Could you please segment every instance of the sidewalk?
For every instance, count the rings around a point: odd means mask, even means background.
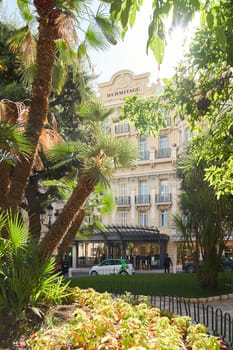
[[[91,267],[79,267],[75,268],[69,268],[69,272],[67,276],[72,277],[80,275],[88,275],[89,271]],[[157,269],[145,270],[139,269],[141,270],[135,270],[135,273],[138,274],[160,274],[164,273],[164,269]],[[170,273],[178,273],[182,272],[182,267],[178,266],[177,267],[175,272],[172,267],[170,271]]]

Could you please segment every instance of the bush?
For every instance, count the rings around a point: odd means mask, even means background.
[[[45,305],[61,303],[68,295],[67,289],[69,282],[64,283],[63,279],[54,274],[54,262],[51,260],[43,264],[39,262],[37,247],[31,240],[28,231],[27,227],[17,215],[15,217],[1,213],[0,216],[0,232],[4,232],[8,229],[8,237],[0,236],[0,333],[4,335],[6,339],[11,337],[12,334],[16,333],[20,330],[22,323],[26,323],[28,317],[32,318],[31,311],[37,314],[37,317],[42,316],[42,311],[41,306],[44,310]],[[2,336],[0,342],[3,341]]]
[[[169,315],[169,317],[162,315],[159,309],[149,306],[145,300],[135,305],[129,302],[129,295],[126,296],[127,301],[123,298],[114,298],[108,293],[98,293],[92,289],[82,290],[76,287],[74,290],[74,297],[77,307],[73,315],[73,319],[68,323],[58,323],[56,327],[48,329],[46,325],[43,326],[48,330],[32,335],[34,336],[27,342],[31,349],[40,350],[44,349],[49,350],[76,349],[81,348],[87,350],[107,349],[138,350],[160,349],[167,350],[189,349],[216,350],[220,350],[220,343],[218,339],[207,334],[205,326],[200,324],[194,325],[189,317],[185,316]]]

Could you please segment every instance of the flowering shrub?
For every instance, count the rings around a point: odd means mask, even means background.
[[[165,350],[220,350],[220,341],[215,337],[207,334],[205,326],[200,324],[194,325],[191,321],[190,317],[174,315],[170,318],[160,315],[160,310],[151,306],[144,302],[134,305],[121,298],[114,298],[108,293],[99,293],[91,289],[82,290],[76,287],[74,290],[75,301],[77,308],[73,315],[72,321],[64,324],[59,324],[51,329],[43,330],[34,335],[28,342],[29,349],[42,350],[69,350],[73,349],[94,350],[148,350],[152,349]]]

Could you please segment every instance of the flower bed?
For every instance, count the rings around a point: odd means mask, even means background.
[[[131,303],[129,295],[124,298],[114,298],[108,293],[99,293],[91,289],[83,290],[75,287],[74,291],[76,306],[73,316],[69,323],[60,322],[58,318],[55,323],[50,324],[50,328],[44,329],[33,335],[27,343],[30,349],[43,350],[69,350],[73,349],[94,350],[148,350],[152,349],[167,350],[174,350],[178,349],[189,350],[220,350],[220,340],[208,334],[204,325],[192,323],[190,317],[161,313],[159,309],[150,306],[145,298],[135,304]]]

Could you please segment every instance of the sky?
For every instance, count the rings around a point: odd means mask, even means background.
[[[146,46],[148,35],[148,28],[151,12],[151,5],[152,1],[145,0],[142,10],[138,13],[134,27],[127,32],[123,42],[119,42],[116,46],[112,46],[108,49],[104,51],[91,51],[90,55],[93,66],[94,74],[99,76],[94,83],[97,84],[109,81],[114,74],[120,70],[125,69],[129,69],[135,74],[140,74],[149,72],[151,75],[151,82],[155,82],[159,78],[171,77],[174,72],[174,68],[180,58],[182,57],[183,51],[182,39],[185,31],[181,28],[172,34],[172,37],[168,37],[168,44],[166,48],[164,60],[160,66],[160,70],[158,70],[158,65],[156,62],[152,52],[146,53]],[[7,16],[13,19],[17,19],[17,9],[16,0],[3,0],[3,4],[0,10],[4,16]]]

